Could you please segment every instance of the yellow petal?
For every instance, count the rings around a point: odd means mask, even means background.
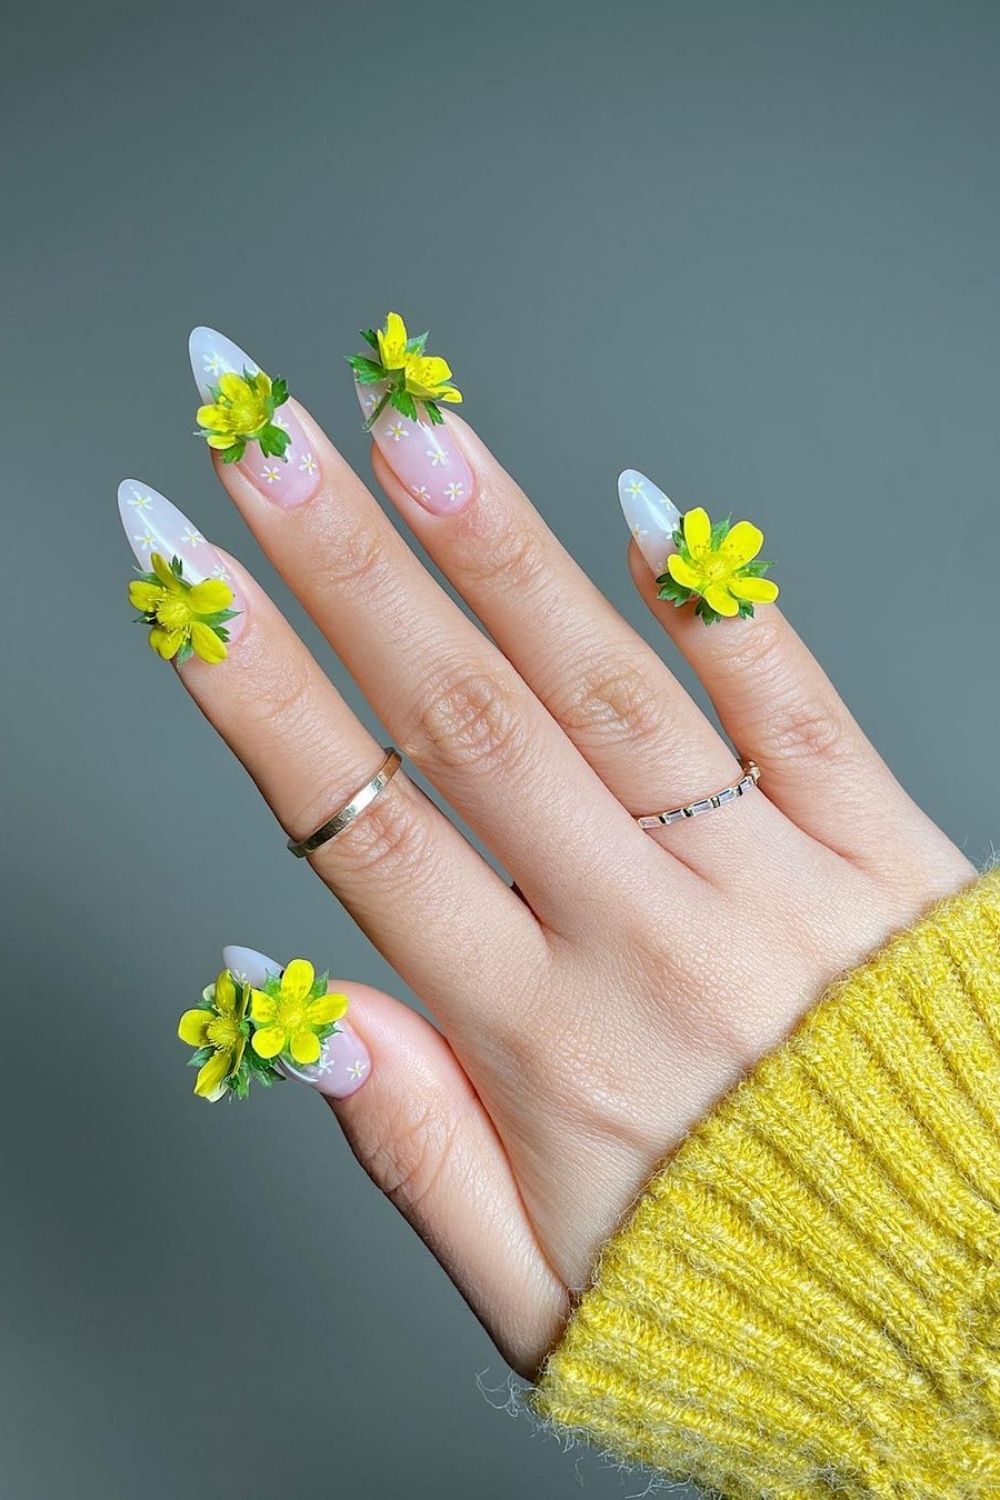
[[[195,652],[201,659],[210,664],[217,664],[225,660],[228,654],[227,646],[211,628],[200,621],[192,621],[190,629],[191,644]]]
[[[738,599],[756,603],[771,603],[777,598],[779,590],[777,584],[766,578],[746,577],[730,579],[728,585],[729,591]]]
[[[149,643],[154,652],[165,660],[170,660],[177,654],[184,640],[184,630],[167,630],[160,626],[155,626],[150,630]]]
[[[377,335],[380,355],[382,363],[387,369],[403,368],[406,356],[405,349],[407,333],[404,321],[396,312],[390,312],[387,317],[385,330],[379,329]]]
[[[462,394],[455,386],[448,386],[438,391],[435,398],[436,400],[452,404],[461,404],[463,400]]]
[[[707,512],[701,507],[695,507],[685,514],[683,520],[683,532],[685,541],[692,556],[696,561],[699,554],[708,549],[711,535],[711,523]]]
[[[154,613],[163,593],[159,584],[148,583],[141,580],[134,580],[129,585],[128,594],[129,600],[133,607],[143,613]]]
[[[257,989],[253,989],[251,995],[251,1002],[250,1017],[256,1024],[266,1025],[274,1021],[277,1011],[277,1003],[274,998]]]
[[[215,1052],[201,1068],[197,1075],[193,1092],[198,1096],[213,1100],[219,1098],[224,1090],[220,1087],[231,1070],[231,1058],[228,1052],[220,1050]]]
[[[166,590],[172,593],[181,592],[181,585],[179,580],[172,570],[168,560],[158,552],[153,552],[150,558],[151,568]]]
[[[266,398],[271,394],[272,388],[272,382],[270,376],[260,369],[252,379],[251,383],[254,390],[259,397]]]
[[[213,1019],[211,1011],[199,1008],[193,1008],[184,1012],[180,1019],[178,1026],[178,1035],[180,1039],[189,1045],[198,1048],[205,1045],[207,1029]]]
[[[738,612],[738,604],[725,586],[714,584],[706,588],[703,596],[710,607],[720,615],[726,617],[735,616]]]
[[[261,1057],[266,1059],[279,1055],[285,1043],[285,1030],[279,1026],[272,1026],[254,1031],[251,1043],[253,1050]]]
[[[722,542],[719,549],[721,555],[733,566],[741,566],[756,557],[763,543],[763,532],[749,521],[739,521],[730,530]]]
[[[698,571],[676,553],[672,553],[668,556],[666,565],[670,576],[679,584],[696,592],[700,591],[702,579]]]
[[[216,978],[214,989],[214,1004],[221,1015],[234,1016],[237,996],[236,986],[231,972],[227,969],[223,969]]]
[[[219,378],[219,389],[223,397],[232,402],[241,402],[251,399],[252,393],[245,379],[233,372],[226,372]]]
[[[430,389],[446,384],[450,380],[451,370],[446,360],[438,356],[422,356],[411,354],[406,356],[406,368],[408,381],[411,379],[425,388]]]
[[[346,995],[336,992],[331,992],[310,1002],[306,1005],[306,1017],[312,1026],[322,1026],[339,1020],[348,1012],[349,1000]]]
[[[206,438],[207,444],[210,448],[221,450],[225,450],[234,444],[235,438],[233,434],[209,434]]]
[[[234,595],[230,587],[220,579],[208,579],[193,586],[188,596],[189,607],[197,613],[208,614],[228,608],[233,601]]]
[[[321,1055],[322,1047],[316,1034],[310,1028],[302,1028],[291,1037],[289,1049],[293,1058],[298,1063],[308,1065],[316,1062]]]
[[[305,1000],[315,980],[315,972],[312,964],[304,959],[298,958],[292,960],[285,969],[281,977],[280,986],[282,996],[292,1000],[303,1001]]]
[[[216,404],[208,404],[198,408],[196,414],[196,420],[200,428],[216,431],[224,431],[229,423],[226,409]]]

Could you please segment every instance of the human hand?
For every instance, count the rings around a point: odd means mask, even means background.
[[[360,1162],[420,1233],[518,1372],[535,1374],[602,1246],[662,1159],[758,1058],[775,1047],[835,978],[976,872],[900,788],[776,606],[711,626],[657,598],[653,572],[634,541],[629,561],[641,595],[707,689],[727,737],[761,768],[761,787],[732,805],[649,834],[633,817],[704,797],[739,779],[737,757],[654,652],[611,608],[468,426],[453,416],[432,433],[389,412],[375,425],[375,476],[412,531],[490,634],[481,633],[431,577],[309,415],[294,403],[284,409],[292,439],[286,469],[254,452],[217,472],[257,539],[351,672],[393,740],[515,881],[513,890],[402,772],[343,835],[311,855],[312,866],[436,1019],[440,1031],[393,997],[337,977],[351,998],[350,1027],[371,1068],[348,1084],[317,1076]],[[310,835],[374,773],[383,753],[260,588],[235,561],[184,537],[185,519],[155,494],[143,514],[164,552],[229,574],[240,614],[223,664],[188,660],[178,675],[295,839]],[[649,558],[666,551],[667,512],[650,485],[630,498]],[[199,329],[193,344],[198,379],[219,337]],[[136,496],[149,491],[124,485],[121,512],[134,538]]]

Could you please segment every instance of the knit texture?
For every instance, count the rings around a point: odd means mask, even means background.
[[[1000,1492],[1000,877],[999,869],[944,903],[864,966],[836,984],[791,1037],[701,1122],[652,1181],[628,1221],[603,1251],[596,1273],[544,1370],[533,1401],[540,1414],[618,1456],[729,1497],[777,1500],[983,1500]]]

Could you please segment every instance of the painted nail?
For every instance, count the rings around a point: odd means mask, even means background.
[[[678,527],[681,519],[679,510],[655,484],[640,472],[633,469],[625,469],[618,478],[619,499],[626,522],[647,564],[656,578],[664,572],[668,554],[674,550],[673,533]]]
[[[279,1059],[279,1067],[289,1077],[310,1085],[326,1096],[335,1099],[346,1098],[359,1090],[370,1075],[371,1059],[367,1047],[346,1021],[340,1021],[336,1032],[326,1039],[318,1063],[308,1066],[289,1063],[283,1058]],[[269,975],[279,976],[283,966],[255,950],[230,944],[223,949],[222,962],[242,982],[259,988]]]
[[[314,495],[320,484],[319,465],[300,422],[287,403],[277,409],[272,421],[289,433],[290,441],[283,458],[262,454],[257,443],[249,443],[243,457],[236,466],[268,500],[284,508],[290,508],[303,503]],[[189,351],[193,375],[203,402],[212,402],[212,388],[223,373],[258,373],[260,367],[227,337],[207,327],[196,327],[189,337]]]
[[[183,565],[182,578],[191,585],[213,578],[227,583],[234,595],[232,608],[239,612],[226,623],[230,644],[238,637],[245,624],[245,604],[224,560],[179,510],[164,496],[139,480],[125,479],[118,487],[119,513],[128,542],[141,569],[149,572],[151,554],[158,553],[168,562],[178,557]]]
[[[387,405],[370,431],[382,455],[395,475],[414,498],[434,515],[450,515],[459,512],[472,496],[474,476],[450,432],[447,416],[442,424],[410,420]],[[378,404],[386,389],[384,385],[361,386],[356,384],[356,392],[366,420]]]

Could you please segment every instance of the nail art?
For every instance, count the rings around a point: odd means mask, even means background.
[[[753,618],[756,605],[772,603],[779,595],[778,585],[764,576],[772,565],[758,556],[764,540],[763,532],[751,522],[743,520],[734,523],[729,516],[713,524],[705,508],[695,507],[685,513],[675,534],[676,550],[667,557],[666,571],[658,581],[658,597],[672,602],[678,607],[695,600],[695,612],[707,626],[722,618]]]
[[[463,396],[452,382],[450,366],[443,358],[425,354],[427,334],[409,337],[402,317],[389,312],[384,327],[361,331],[375,354],[346,356],[354,374],[358,399],[369,431],[392,471],[415,499],[434,515],[456,514],[472,497],[473,475],[449,429],[440,404],[460,404]]]
[[[179,666],[194,653],[213,665],[223,660],[245,625],[244,605],[224,560],[187,519],[165,496],[138,480],[125,479],[118,488],[118,505],[123,528],[139,567],[138,574],[129,585],[129,601],[149,630],[149,645],[163,659],[174,659]]]
[[[619,499],[627,525],[653,575],[658,578],[665,571],[667,554],[674,550],[673,535],[680,523],[680,512],[667,495],[642,473],[633,469],[625,469],[618,478]]]
[[[329,1098],[344,1098],[356,1092],[368,1078],[371,1068],[371,1059],[367,1047],[347,1021],[338,1018],[335,1028],[322,1037],[319,1054],[311,1064],[298,1061],[288,1048],[278,1054],[277,1064],[284,1075],[311,1085]],[[277,987],[277,1001],[280,1009],[281,985],[292,966],[305,960],[296,960],[285,968],[254,949],[228,945],[223,951],[223,962],[239,981],[265,994]],[[298,971],[297,981],[305,981],[305,971]],[[271,1021],[260,1025],[274,1025]]]
[[[297,415],[287,406],[287,383],[279,379],[272,381],[249,356],[222,334],[207,327],[196,327],[189,337],[191,368],[203,403],[197,414],[202,436],[228,460],[234,462],[265,498],[286,509],[304,503],[315,494],[320,482],[319,465]]]

